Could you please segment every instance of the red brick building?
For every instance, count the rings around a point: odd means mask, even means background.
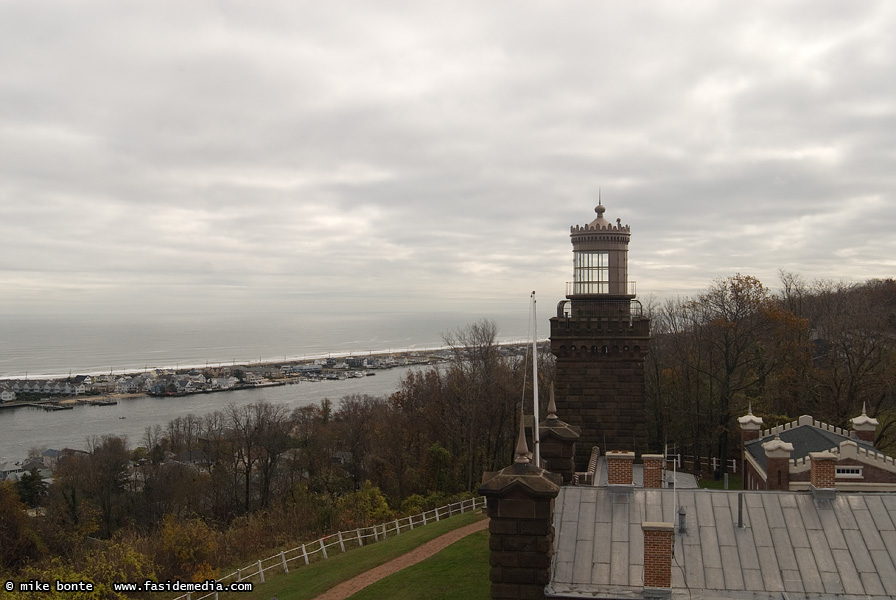
[[[805,414],[796,421],[770,429],[762,429],[762,419],[750,413],[739,419],[743,442],[744,474],[744,489],[805,491],[812,485],[812,459],[828,462],[819,453],[829,453],[832,464],[831,472],[835,490],[873,492],[896,491],[896,460],[878,451],[873,443],[877,420],[868,416],[863,409],[862,415],[852,419],[852,429],[846,430],[818,421]]]

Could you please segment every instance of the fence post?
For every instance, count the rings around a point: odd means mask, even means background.
[[[363,542],[360,528],[358,528],[357,531],[357,537],[359,545],[359,547],[363,547]]]
[[[382,533],[384,541],[387,537],[387,527],[386,523],[383,523],[383,529]]]
[[[423,524],[424,526],[427,525],[427,521],[426,512],[422,513],[423,520]]]
[[[338,538],[341,550],[344,554],[345,549],[342,532],[340,530],[338,533]]]
[[[262,566],[262,562],[259,558],[258,563],[258,571],[260,579],[260,583],[265,583],[264,575]]]
[[[320,541],[320,546],[324,559],[328,559],[328,555],[326,549],[325,543],[324,542],[325,538],[321,538]]]
[[[436,509],[435,508],[436,521],[439,522],[440,518],[440,513],[439,515],[440,507]]]
[[[374,537],[375,535],[375,541],[378,542],[380,541],[379,537],[378,528],[375,524],[373,527]]]
[[[309,560],[306,549],[305,544],[303,544],[302,547],[302,551],[305,564],[307,565],[309,564]]]
[[[281,561],[284,572],[284,573],[288,573],[289,572],[286,559],[285,556],[285,551],[281,551]]]
[[[241,582],[242,580],[241,572],[241,568],[238,568],[237,575],[237,582]]]

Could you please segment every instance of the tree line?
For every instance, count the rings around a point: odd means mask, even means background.
[[[648,415],[654,445],[674,444],[686,454],[701,457],[720,457],[724,465],[739,452],[740,433],[735,419],[750,410],[762,417],[767,428],[807,415],[848,430],[849,420],[865,410],[880,421],[875,443],[881,450],[896,449],[896,281],[875,279],[860,284],[820,280],[810,282],[793,273],[780,273],[780,292],[773,293],[756,278],[741,274],[717,280],[695,298],[671,299],[649,306],[652,332],[651,351],[646,364]],[[697,466],[706,472],[707,464]]]

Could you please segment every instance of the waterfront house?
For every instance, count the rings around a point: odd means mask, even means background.
[[[59,450],[51,449],[45,449],[41,455],[41,459],[45,467],[51,471],[55,471],[61,453]]]
[[[0,480],[7,480],[12,475],[23,472],[23,468],[21,464],[17,462],[5,461],[0,463]]]

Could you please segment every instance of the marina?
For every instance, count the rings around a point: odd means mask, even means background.
[[[390,395],[397,390],[401,380],[409,371],[420,367],[399,367],[379,372],[376,377],[356,377],[316,383],[307,382],[269,387],[239,389],[229,393],[195,394],[177,397],[152,397],[142,394],[127,395],[117,399],[117,404],[94,406],[86,403],[74,404],[63,412],[45,408],[45,403],[34,402],[24,403],[0,411],[0,461],[23,461],[32,447],[61,449],[65,448],[86,449],[90,437],[110,434],[127,437],[130,448],[140,446],[148,428],[157,425],[165,428],[171,420],[191,414],[201,417],[230,405],[241,406],[263,401],[285,405],[291,410],[329,398],[336,405],[345,396],[356,394],[367,394],[378,397]]]

